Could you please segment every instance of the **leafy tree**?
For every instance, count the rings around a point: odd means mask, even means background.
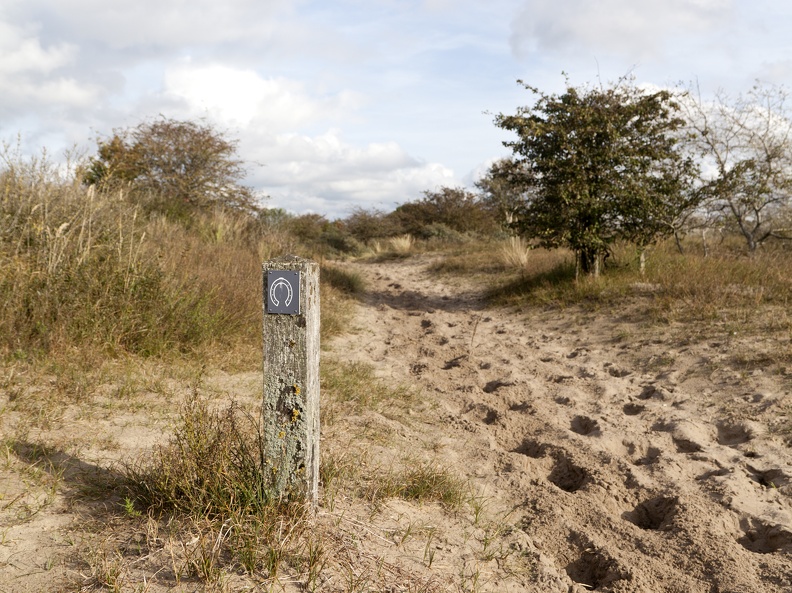
[[[180,121],[161,117],[152,121],[144,122],[130,129],[115,130],[110,138],[97,140],[97,154],[90,161],[83,178],[86,183],[107,187],[122,186],[137,190],[138,195],[147,196],[148,204],[172,214],[183,215],[193,211],[217,206],[253,212],[258,209],[254,195],[250,188],[240,185],[246,173],[244,163],[237,155],[237,142],[229,139],[208,124],[191,121]]]
[[[521,179],[535,188],[534,193],[527,193],[515,226],[522,234],[538,240],[545,247],[567,246],[575,251],[577,271],[597,276],[612,242],[624,238],[644,246],[674,231],[673,221],[683,211],[694,207],[699,197],[691,188],[696,167],[692,159],[682,155],[679,145],[680,132],[685,122],[677,115],[678,105],[669,91],[645,92],[635,87],[631,79],[624,78],[609,88],[567,88],[562,95],[549,95],[521,83],[538,98],[533,106],[519,108],[514,115],[498,114],[495,125],[518,134],[518,140],[504,143],[513,150],[516,162],[524,168]]]
[[[496,211],[501,223],[505,228],[513,230],[517,217],[525,202],[531,200],[536,189],[536,184],[530,170],[523,163],[510,158],[503,158],[492,164],[485,176],[478,180],[475,184],[482,194],[483,201],[492,210]]]

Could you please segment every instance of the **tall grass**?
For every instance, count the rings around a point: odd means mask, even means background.
[[[154,354],[173,347],[180,348],[212,335],[221,319],[204,294],[170,285],[156,259],[147,249],[148,237],[138,209],[123,192],[105,194],[80,186],[73,171],[61,172],[44,157],[25,160],[5,150],[0,176],[0,351],[15,353],[44,353],[68,345],[88,345],[112,351],[123,350],[144,354]]]
[[[123,191],[104,192],[80,184],[79,165],[58,169],[46,156],[23,158],[7,146],[0,157],[0,356],[40,357],[75,348],[112,356],[125,352],[144,356],[193,351],[209,344],[259,344],[262,308],[261,261],[288,253],[305,253],[305,249],[283,230],[251,215],[227,210],[198,211],[188,220],[172,220],[145,207],[151,197]],[[333,305],[323,308],[324,337],[341,330],[342,294],[361,287],[350,285],[334,291],[326,282],[322,292]],[[338,286],[340,274],[329,279]]]

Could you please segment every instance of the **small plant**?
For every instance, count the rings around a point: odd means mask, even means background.
[[[391,406],[410,403],[414,397],[413,391],[403,386],[393,387],[376,377],[373,366],[359,362],[346,363],[333,359],[327,359],[321,366],[321,384],[322,394],[327,393],[328,404],[323,413],[325,422],[332,423],[338,407],[348,406],[358,413],[367,409],[378,409],[386,405]]]
[[[93,552],[88,559],[88,563],[91,568],[91,576],[95,584],[114,593],[119,593],[122,589],[125,580],[127,569],[125,565],[123,556],[117,551],[111,554],[102,549]]]
[[[487,498],[483,495],[478,495],[471,493],[468,503],[473,513],[473,517],[472,522],[474,526],[478,526],[483,517],[484,510],[487,504]]]
[[[433,542],[436,530],[435,528],[430,528],[428,531],[428,537],[425,545],[424,552],[424,562],[428,565],[426,566],[431,569],[434,558],[436,550],[433,545]]]
[[[133,518],[138,518],[142,516],[142,513],[135,508],[134,503],[129,497],[125,497],[122,504],[125,513],[128,517]]]

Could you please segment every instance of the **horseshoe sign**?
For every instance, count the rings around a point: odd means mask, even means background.
[[[300,314],[300,296],[299,292],[300,284],[300,273],[296,271],[282,271],[270,270],[267,275],[266,302],[266,312],[270,314],[283,314],[296,315]]]

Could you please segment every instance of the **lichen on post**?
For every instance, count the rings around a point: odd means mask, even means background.
[[[281,499],[304,497],[315,506],[318,502],[319,452],[319,351],[320,310],[319,287],[319,265],[315,262],[294,256],[285,256],[263,263],[264,313],[263,329],[264,359],[264,393],[262,411],[262,429],[264,457],[262,465],[266,480],[271,485],[274,496]]]

